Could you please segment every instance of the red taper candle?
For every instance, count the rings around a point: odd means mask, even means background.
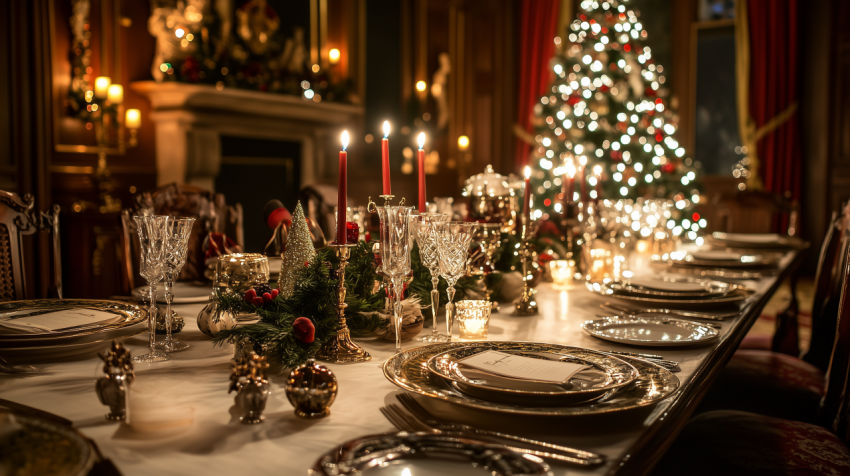
[[[390,132],[390,125],[388,121],[384,121],[383,126],[384,137],[382,140],[382,186],[383,195],[392,195],[391,189],[390,174],[389,149],[388,140],[388,136]]]
[[[342,148],[339,155],[339,169],[338,192],[338,201],[336,239],[336,244],[347,244],[347,229],[346,225],[347,221],[347,154],[346,149],[349,142],[349,135],[347,131],[343,131],[341,136]]]
[[[420,133],[418,137],[418,143],[419,147],[418,154],[418,164],[419,196],[419,213],[426,213],[426,184],[424,162],[425,164],[425,153],[423,149],[425,141],[425,133]]]

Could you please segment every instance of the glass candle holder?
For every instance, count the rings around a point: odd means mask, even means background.
[[[455,303],[456,315],[456,319],[459,325],[460,333],[460,338],[466,340],[485,340],[488,334],[489,322],[491,311],[491,306],[489,301],[485,300],[463,300]]]
[[[214,282],[214,288],[217,293],[223,293],[230,290],[241,295],[250,288],[257,285],[269,283],[269,266],[267,257],[257,253],[235,253],[221,256],[217,260]]]
[[[549,262],[549,266],[554,286],[558,288],[565,289],[573,287],[576,270],[576,261],[571,259],[565,259],[563,260],[554,260]]]
[[[587,269],[587,280],[591,282],[603,282],[612,280],[614,277],[614,257],[610,249],[602,248],[593,248],[589,250],[589,261]]]

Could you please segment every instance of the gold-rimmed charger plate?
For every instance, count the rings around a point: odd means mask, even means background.
[[[4,420],[0,426],[4,431],[4,444],[7,451],[3,462],[4,474],[46,474],[74,476],[86,476],[95,464],[97,455],[89,440],[73,428],[35,415],[20,412],[0,411],[0,419]]]
[[[679,388],[679,380],[674,374],[661,367],[643,360],[622,357],[638,370],[639,376],[631,385],[591,402],[562,407],[519,405],[495,402],[476,398],[459,391],[440,378],[432,374],[427,368],[427,361],[435,355],[457,348],[468,346],[468,342],[434,344],[405,350],[389,358],[383,366],[384,376],[400,388],[430,397],[473,408],[505,413],[541,416],[569,416],[592,415],[631,410],[653,405],[668,397]],[[561,351],[572,347],[566,345],[520,342],[486,342],[488,350],[545,353],[556,355]]]
[[[611,391],[631,384],[638,376],[638,370],[629,363],[599,351],[574,347],[565,347],[559,353],[561,361],[588,366],[588,368],[578,372],[563,384],[552,382],[525,380],[506,377],[464,365],[462,360],[473,355],[489,350],[490,345],[485,344],[472,344],[436,355],[427,361],[428,369],[435,375],[455,383],[457,388],[463,392],[476,397],[505,403],[522,404],[535,404],[543,406],[556,406],[576,404],[598,398]],[[547,359],[539,355],[516,351],[502,351],[506,353],[532,358]]]
[[[770,233],[733,233],[716,232],[708,236],[710,243],[719,246],[735,248],[772,249],[790,249],[805,247],[805,242],[799,238],[795,237]]]
[[[0,305],[0,317],[6,312],[18,312],[30,310],[37,312],[43,311],[52,312],[64,310],[81,309],[96,310],[116,315],[116,319],[85,326],[67,328],[52,332],[0,335],[0,352],[12,349],[46,346],[78,344],[127,337],[145,331],[148,314],[147,311],[132,303],[106,300],[84,300],[76,299],[60,300],[44,299],[7,302]]]
[[[730,285],[736,288],[724,296],[710,297],[697,299],[693,298],[672,298],[649,296],[639,296],[617,293],[606,283],[585,282],[585,286],[592,293],[610,298],[614,298],[626,301],[638,303],[645,306],[679,309],[726,307],[739,304],[753,295],[754,291],[739,285]]]

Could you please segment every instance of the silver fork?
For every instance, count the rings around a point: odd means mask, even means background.
[[[397,428],[402,431],[424,431],[451,436],[460,436],[467,435],[471,432],[466,432],[451,430],[443,430],[431,428],[405,412],[396,405],[392,404],[380,409],[386,418]],[[522,454],[527,454],[550,459],[572,463],[585,466],[593,465],[603,462],[604,458],[597,461],[569,455],[506,445],[502,445],[490,443],[495,446],[500,446]]]
[[[600,464],[605,461],[605,457],[600,454],[549,443],[494,431],[481,429],[467,425],[447,422],[438,420],[429,413],[409,394],[396,395],[400,402],[413,416],[417,421],[431,429],[445,431],[464,432],[510,440],[562,452],[579,464],[588,465]]]

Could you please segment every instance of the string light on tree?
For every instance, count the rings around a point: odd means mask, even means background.
[[[699,200],[699,163],[692,160],[675,138],[678,119],[670,104],[670,93],[665,85],[664,68],[653,60],[651,48],[642,44],[648,35],[639,19],[640,13],[628,8],[628,0],[589,1],[584,0],[576,20],[568,28],[566,41],[560,37],[555,39],[557,52],[548,64],[554,80],[550,88],[534,108],[535,142],[530,163],[534,168],[531,189],[539,192],[536,203],[542,214],[559,210],[556,194],[563,193],[565,199],[667,198],[676,203],[673,212],[674,229],[690,216]],[[578,189],[570,195],[569,187],[542,187],[557,178],[569,184],[572,178]],[[681,226],[680,236],[687,237],[685,227]],[[688,231],[695,232],[692,222]]]

